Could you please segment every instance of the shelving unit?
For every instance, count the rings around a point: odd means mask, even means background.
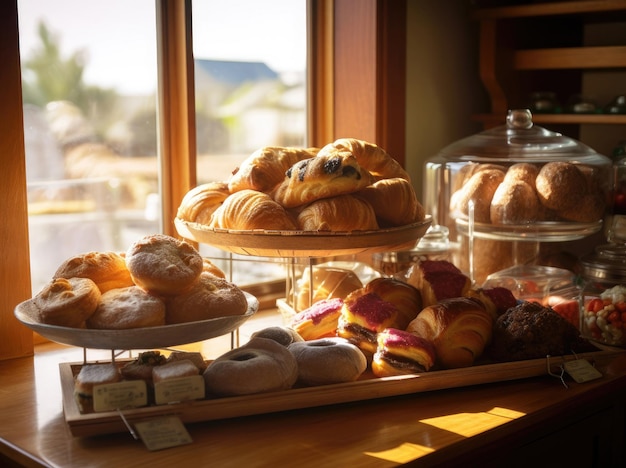
[[[592,96],[600,110],[616,96],[626,94],[626,0],[591,0],[580,1],[528,2],[524,4],[498,7],[478,7],[471,17],[480,24],[480,76],[491,100],[490,113],[472,116],[486,128],[504,124],[508,109],[528,107],[530,94],[534,92],[554,92],[563,110],[572,95]],[[601,153],[609,155],[616,144],[626,138],[626,114],[580,114],[559,112],[552,114],[534,114],[533,122],[585,142]]]

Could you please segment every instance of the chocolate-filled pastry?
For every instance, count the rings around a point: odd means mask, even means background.
[[[419,373],[429,371],[436,361],[436,354],[434,346],[431,342],[426,339],[403,330],[388,328],[379,333],[377,338],[378,346],[372,361],[372,371],[376,376],[381,377]]]
[[[358,164],[356,158],[348,152],[341,152],[337,151],[323,155],[319,154],[315,157],[300,161],[287,170],[284,180],[277,187],[273,193],[273,199],[288,209],[304,205],[320,199],[357,192],[374,182],[372,175]]]

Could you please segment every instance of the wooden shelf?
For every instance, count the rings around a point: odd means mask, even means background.
[[[626,68],[626,46],[612,46],[608,47],[587,47],[520,50],[514,53],[513,65],[515,70],[537,70],[560,69],[586,69],[609,68]]]
[[[472,18],[477,20],[515,18],[548,16],[592,13],[622,11],[626,11],[626,1],[622,0],[591,0],[587,1],[568,1],[501,7],[478,9],[473,13]]]

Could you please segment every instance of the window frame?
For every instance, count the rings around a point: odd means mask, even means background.
[[[340,137],[352,136],[373,142],[384,148],[404,166],[405,161],[406,31],[406,0],[307,0],[308,39],[308,144],[320,146]],[[32,332],[21,325],[13,315],[14,306],[31,297],[30,280],[27,204],[17,0],[0,1],[0,81],[0,98],[4,108],[0,118],[0,163],[4,169],[0,174],[0,184],[6,191],[0,199],[0,213],[4,221],[0,233],[5,248],[3,261],[0,265],[0,359],[28,356],[34,353]],[[184,194],[196,184],[196,156],[191,15],[191,0],[156,0],[157,15],[158,97],[160,169],[159,180],[162,196],[163,227],[163,233],[177,236],[173,223],[177,208]]]

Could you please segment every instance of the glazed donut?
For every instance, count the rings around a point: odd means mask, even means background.
[[[203,259],[194,247],[185,241],[179,240],[173,237],[161,234],[146,235],[132,244],[125,255],[126,264],[135,284],[151,294],[168,296],[178,294],[189,288],[199,277],[203,269]]]
[[[346,382],[351,382],[357,379],[367,368],[367,359],[361,350],[356,346],[342,338],[334,337],[300,342],[291,344],[288,349],[295,357],[298,367],[298,382],[307,386],[312,386]]]
[[[292,317],[291,326],[304,340],[311,340],[336,335],[337,327],[343,304],[343,299],[340,298],[322,299],[315,303],[310,307]]]
[[[207,393],[219,396],[247,395],[265,392],[287,390],[294,385],[298,377],[298,366],[294,355],[284,346],[271,339],[257,337],[240,347],[227,352],[211,362],[203,374]]]
[[[108,291],[101,296],[99,304],[95,311],[87,320],[87,328],[100,329],[129,329],[165,325],[165,304],[160,298],[153,296],[136,286],[114,289]]]
[[[288,346],[295,342],[300,342],[304,339],[293,329],[288,327],[272,326],[252,333],[251,339],[257,338],[265,338],[273,340],[284,346]]]
[[[234,283],[207,273],[201,273],[199,279],[186,291],[166,299],[166,324],[185,323],[210,319],[227,316],[244,315],[248,309],[248,304],[245,294]]]
[[[208,224],[214,211],[219,207],[230,194],[228,184],[224,182],[210,182],[195,187],[186,193],[181,202],[177,211],[177,217],[180,219],[205,225]]]
[[[377,179],[385,179],[399,177],[404,179],[410,182],[410,177],[400,164],[384,150],[375,144],[353,138],[340,138],[320,149],[318,156],[339,151],[348,152],[355,157],[359,165],[371,173]]]
[[[30,301],[37,311],[38,319],[41,323],[77,328],[84,328],[86,320],[94,313],[98,305],[101,295],[100,291],[94,282],[87,278],[56,278],[49,283]]]
[[[102,294],[111,289],[128,287],[134,285],[133,281],[127,267],[123,256],[115,252],[98,252],[94,251],[74,256],[64,261],[57,269],[52,279],[63,278],[67,279],[75,277],[87,278],[92,279]]]

